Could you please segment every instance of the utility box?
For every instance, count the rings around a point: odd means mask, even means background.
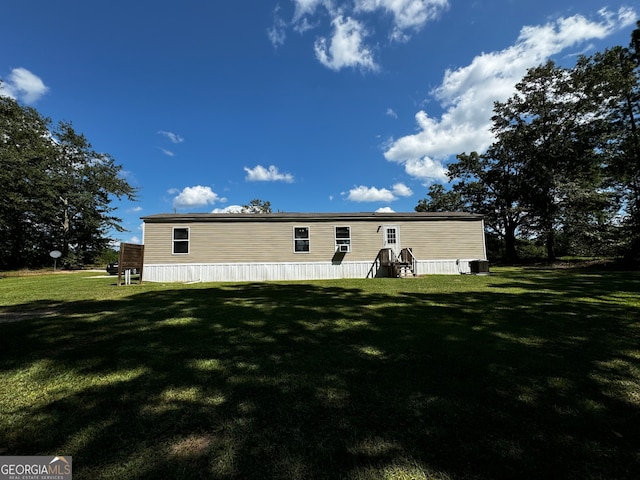
[[[473,260],[469,262],[470,270],[470,274],[485,275],[489,275],[489,262],[486,260]]]

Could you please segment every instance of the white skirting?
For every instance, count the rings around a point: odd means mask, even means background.
[[[215,282],[260,281],[305,280],[351,278],[365,278],[371,275],[372,262],[343,262],[339,263],[325,262],[315,263],[287,263],[201,264],[145,264],[143,271],[143,280],[151,282]],[[470,272],[469,260],[454,259],[450,260],[418,260],[416,275],[445,274],[453,275]],[[382,269],[372,275],[378,277],[386,275],[386,270]]]

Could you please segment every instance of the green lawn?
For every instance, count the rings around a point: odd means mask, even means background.
[[[73,455],[74,479],[298,479],[566,479],[640,479],[640,273],[573,269],[567,270],[496,268],[491,276],[433,276],[415,279],[384,279],[262,283],[115,285],[115,278],[89,278],[90,273],[8,277],[0,279],[0,455]]]

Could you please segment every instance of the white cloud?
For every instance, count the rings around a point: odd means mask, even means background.
[[[286,31],[281,24],[275,23],[271,28],[267,30],[267,35],[273,46],[276,48],[283,45],[286,39]]]
[[[321,37],[317,39],[314,45],[316,57],[323,65],[335,71],[340,70],[345,67],[358,68],[375,71],[379,68],[373,58],[372,51],[364,45],[363,40],[368,35],[362,24],[358,21],[350,17],[344,17],[341,14],[332,20],[334,31],[329,43],[325,37]]]
[[[184,140],[181,136],[172,132],[168,131],[161,130],[157,132],[157,133],[167,138],[173,143],[175,144],[182,143]]]
[[[221,209],[217,208],[211,211],[211,213],[242,213],[244,209],[243,210],[243,206],[237,205],[231,205]]]
[[[406,173],[413,177],[429,182],[434,181],[446,182],[448,180],[447,171],[440,161],[433,160],[427,156],[421,157],[423,158],[410,159],[404,164]]]
[[[399,118],[398,117],[397,113],[391,108],[388,108],[386,112],[386,115],[395,119]]]
[[[260,165],[253,168],[244,167],[244,170],[247,172],[246,181],[282,181],[287,183],[291,183],[294,181],[294,177],[288,173],[280,173],[274,165],[269,166],[268,169]]]
[[[274,48],[277,48],[285,43],[286,37],[286,30],[287,26],[286,22],[282,19],[279,13],[280,11],[280,6],[276,5],[274,13],[274,20],[273,24],[271,28],[267,30],[267,35],[272,44]]]
[[[307,16],[313,15],[319,6],[324,5],[328,9],[332,9],[331,2],[326,0],[292,0],[295,5],[295,11],[293,19],[293,22],[296,23],[302,19]]]
[[[599,21],[591,21],[580,15],[559,19],[544,25],[524,27],[514,45],[498,52],[484,53],[474,58],[469,65],[445,72],[442,84],[431,92],[433,97],[438,100],[444,112],[439,119],[431,117],[426,111],[419,111],[415,116],[419,131],[391,142],[384,154],[386,159],[403,164],[408,174],[426,180],[446,180],[446,172],[441,162],[451,156],[462,152],[483,151],[493,142],[494,137],[490,131],[493,106],[495,101],[504,101],[514,93],[516,83],[522,79],[528,69],[538,65],[567,48],[595,39],[604,38],[619,29],[633,24],[636,14],[628,9],[620,9],[616,14],[603,10],[599,11]]]
[[[380,31],[366,31],[364,25],[376,25],[379,30],[386,22],[380,21],[379,16],[390,16],[392,20],[389,28],[383,32],[391,41],[407,41],[412,33],[422,30],[427,22],[438,18],[449,6],[449,0],[355,0],[351,2],[338,2],[334,0],[291,0],[295,7],[292,19],[289,25],[278,17],[280,8],[276,7],[274,14],[274,26],[267,32],[271,42],[275,47],[282,45],[286,38],[286,29],[290,28],[301,34],[313,29],[333,29],[331,34],[320,34],[314,44],[316,58],[326,67],[336,71],[346,68],[358,68],[370,71],[376,71],[380,68],[375,60],[372,47],[366,43],[370,33],[379,35]],[[328,18],[332,20],[330,26],[326,22]]]
[[[394,213],[395,211],[390,207],[381,207],[374,211],[377,213]]]
[[[192,187],[185,187],[173,200],[173,204],[174,208],[180,208],[199,207],[211,204],[212,205],[218,202],[223,202],[227,200],[218,196],[210,187],[197,185]],[[175,189],[171,189],[168,193],[175,194],[179,191]]]
[[[358,186],[350,190],[347,194],[342,192],[342,195],[347,195],[347,200],[358,202],[389,202],[397,200],[400,197],[409,197],[413,195],[413,191],[403,183],[396,183],[390,190],[386,188],[379,189],[375,187]]]
[[[254,206],[250,206],[246,209],[244,206],[234,205],[229,206],[221,209],[219,208],[215,209],[210,213],[223,213],[227,214],[236,213],[250,213],[248,214],[262,213],[258,208]]]
[[[142,243],[140,238],[137,236],[132,236],[128,241],[128,243],[139,244],[141,244]]]
[[[413,195],[413,191],[408,187],[402,183],[396,183],[392,188],[393,193],[397,196],[402,197],[409,197]]]
[[[171,151],[160,147],[159,149],[163,154],[167,156],[173,157],[175,156],[174,152]]]
[[[7,80],[0,85],[0,95],[9,97],[13,99],[23,101],[24,103],[31,104],[35,102],[45,94],[49,89],[39,77],[28,70],[24,68],[14,68],[9,75]]]
[[[347,197],[348,200],[356,202],[387,202],[397,200],[396,196],[389,190],[385,188],[379,189],[375,187],[358,186],[350,190]]]
[[[355,11],[370,12],[380,9],[392,14],[394,20],[390,38],[397,41],[404,41],[408,40],[409,36],[406,31],[411,29],[416,31],[423,28],[427,21],[437,19],[441,13],[449,7],[449,0],[355,0]]]
[[[294,25],[293,28],[296,32],[300,34],[304,34],[305,32],[314,28],[318,26],[318,24],[311,24],[306,17],[299,22]]]
[[[140,206],[136,206],[128,210],[129,213],[137,213],[142,211],[144,209]]]

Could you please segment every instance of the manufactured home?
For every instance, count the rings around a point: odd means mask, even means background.
[[[450,274],[473,273],[474,263],[486,262],[486,252],[483,216],[464,213],[411,212],[407,213],[279,213],[257,214],[160,214],[142,217],[144,224],[144,265],[145,281],[167,282],[295,280],[416,276],[428,274]]]

